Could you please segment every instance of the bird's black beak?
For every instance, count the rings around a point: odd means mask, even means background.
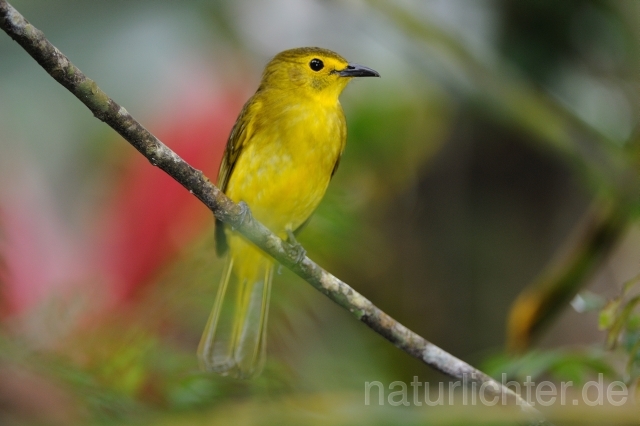
[[[376,71],[370,68],[361,65],[349,63],[345,69],[338,71],[338,75],[342,77],[380,77],[380,74]]]

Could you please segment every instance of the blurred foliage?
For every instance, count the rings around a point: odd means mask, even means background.
[[[500,380],[504,374],[507,381],[514,380],[519,382],[532,381],[552,380],[556,382],[571,382],[578,387],[602,373],[609,380],[616,380],[619,376],[611,361],[607,359],[602,350],[573,350],[559,349],[543,351],[537,350],[531,351],[522,356],[516,357],[503,354],[488,358],[483,365],[483,371]]]
[[[593,0],[402,1],[220,0],[110,2],[65,0],[55,2],[14,0],[12,4],[99,85],[193,165],[212,177],[234,118],[257,85],[263,64],[277,51],[301,45],[322,45],[381,72],[381,80],[352,83],[341,98],[349,126],[348,146],[327,195],[300,239],[310,256],[420,335],[499,378],[586,382],[601,373],[610,381],[637,382],[640,369],[636,278],[619,290],[619,283],[638,273],[638,125],[639,7],[637,2]],[[141,159],[36,66],[14,43],[4,36],[0,40],[0,299],[0,423],[4,425],[137,424],[172,425],[191,424],[515,424],[520,415],[504,408],[463,405],[394,407],[363,405],[364,382],[420,381],[435,384],[448,380],[395,348],[285,270],[275,277],[270,315],[268,361],[262,377],[246,382],[199,373],[194,352],[213,300],[221,266],[214,253],[210,214]],[[608,424],[637,422],[637,412],[627,407],[554,406],[549,412],[561,424]],[[524,335],[518,356],[503,350],[510,309]]]
[[[640,303],[640,297],[637,286],[640,281],[640,277],[636,277],[624,284],[621,294],[608,302],[600,312],[599,327],[607,332],[606,345],[608,349],[620,348],[627,357],[624,379],[628,385],[638,384],[640,376],[640,313],[638,307]]]

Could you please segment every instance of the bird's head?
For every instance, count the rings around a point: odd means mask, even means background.
[[[370,76],[379,77],[377,72],[365,66],[349,63],[341,56],[330,50],[314,47],[307,47],[287,50],[276,55],[266,66],[263,75],[260,89],[264,90],[271,89],[291,90],[303,95],[335,102],[342,91],[350,80],[355,77],[366,77]]]

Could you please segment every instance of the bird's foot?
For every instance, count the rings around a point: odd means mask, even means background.
[[[233,222],[239,226],[245,223],[246,220],[251,218],[252,214],[250,209],[247,203],[241,200],[238,204],[240,211],[237,215],[235,220]]]
[[[251,214],[251,210],[248,204],[243,201],[238,202],[238,207],[240,207],[240,211],[229,218],[232,220],[230,221],[231,229],[234,231],[239,227],[246,223],[247,219],[251,219],[253,215]]]
[[[301,244],[297,241],[293,232],[289,229],[286,230],[288,238],[287,239],[288,245],[285,249],[289,258],[293,260],[297,264],[302,262],[306,256],[306,251]]]

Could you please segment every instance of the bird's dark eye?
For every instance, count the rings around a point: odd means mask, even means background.
[[[315,58],[310,61],[309,65],[312,70],[317,72],[324,68],[324,63],[319,59]]]

